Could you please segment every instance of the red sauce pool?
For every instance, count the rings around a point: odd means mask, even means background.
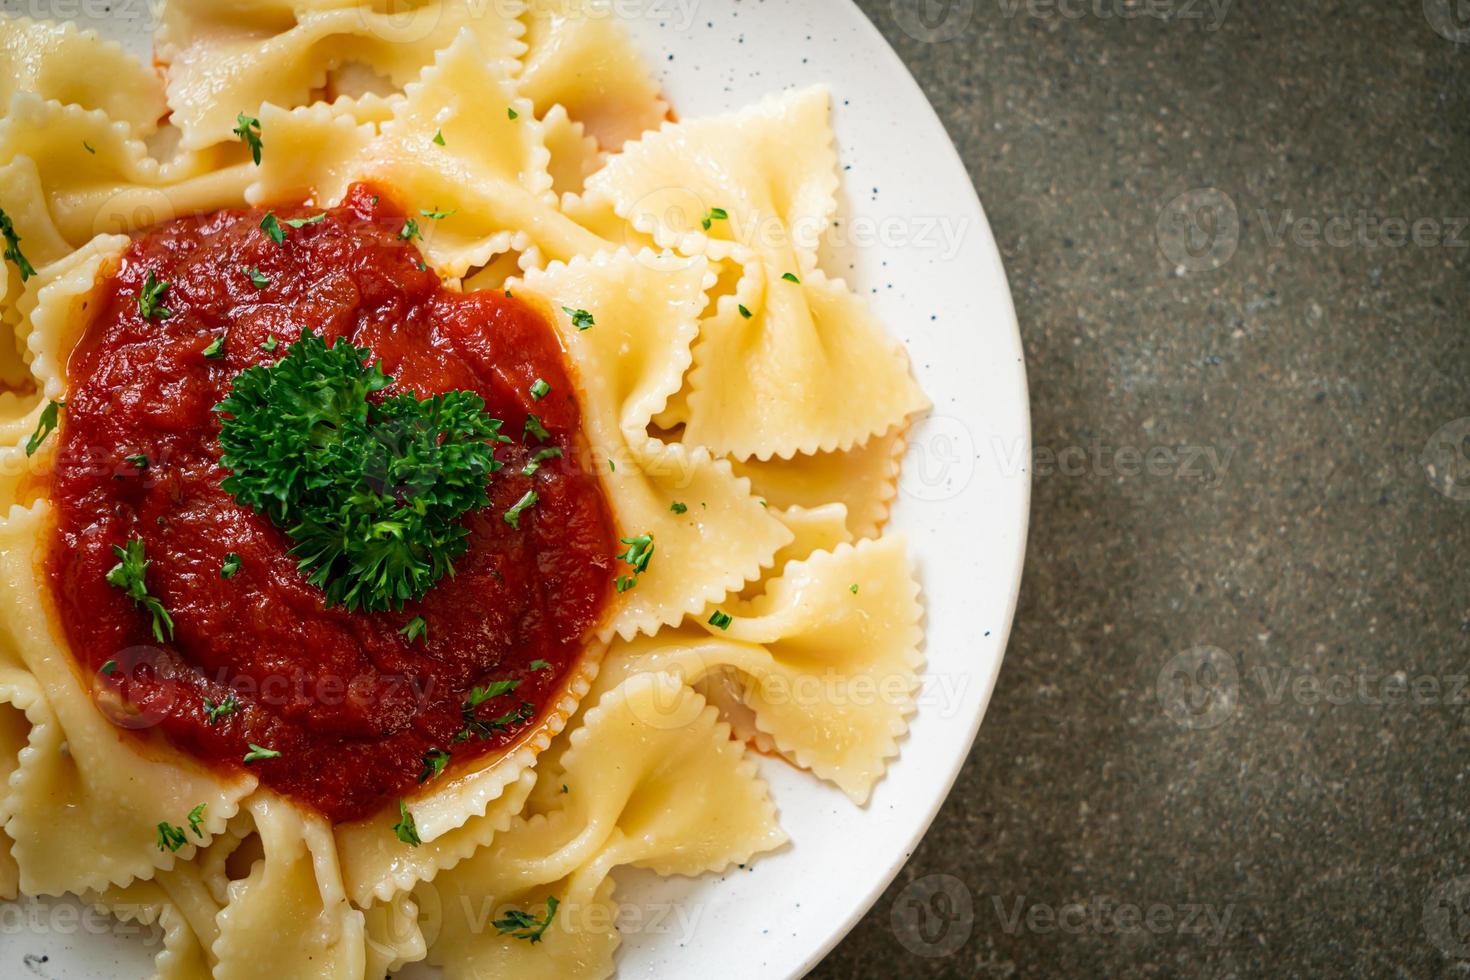
[[[402,237],[404,214],[363,184],[321,222],[290,230],[281,245],[260,228],[265,211],[235,211],[170,223],[135,241],[102,293],[95,318],[69,361],[70,384],[51,495],[58,521],[48,569],[62,624],[83,671],[94,673],[100,704],[126,727],[158,727],[175,746],[219,768],[240,768],[252,742],[281,756],[248,764],[261,781],[338,821],[359,818],[416,789],[430,749],[453,751],[450,770],[468,758],[503,749],[536,723],[559,691],[608,599],[615,528],[595,475],[578,468],[581,422],[568,365],[552,327],[534,307],[498,292],[449,292]],[[459,388],[477,392],[514,441],[496,450],[505,467],[490,478],[491,507],[466,517],[470,548],[422,601],[395,612],[365,613],[325,607],[322,593],[299,574],[285,533],[223,491],[216,406],[245,367],[279,360],[304,327],[369,348],[395,382],[382,396],[408,391],[421,398]],[[148,591],[162,601],[177,623],[172,643],[154,641],[150,616],[104,579],[117,560],[111,549],[137,536],[145,541]],[[453,744],[469,689],[493,680],[520,680],[514,693],[483,703],[476,716],[488,720],[534,704],[536,716],[489,737]],[[161,300],[168,318],[143,320],[137,300],[148,272],[171,285]],[[519,470],[536,450],[555,444],[565,453],[528,478]],[[540,498],[512,530],[501,515],[533,487]],[[521,438],[528,412],[539,416],[552,438],[526,446]],[[427,638],[410,643],[398,633],[416,615],[427,621]],[[210,723],[205,701],[221,704],[233,692],[239,709]],[[204,350],[223,331],[229,337],[223,359],[206,359]],[[240,573],[225,581],[219,571],[230,551],[242,558]],[[281,223],[321,212],[289,207],[275,212]],[[538,377],[551,385],[550,395],[534,401],[529,390]],[[254,267],[270,282],[261,289],[251,282]],[[144,470],[127,460],[140,454],[149,460]],[[271,354],[261,349],[273,335],[280,344]]]

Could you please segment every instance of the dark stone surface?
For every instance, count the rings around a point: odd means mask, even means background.
[[[1452,42],[1454,0],[1229,3],[1222,18],[1193,0],[1073,0],[1069,5],[1012,0],[860,0],[933,99],[978,184],[1008,268],[1027,351],[1037,452],[1031,539],[1020,609],[1001,679],[970,762],[936,824],[892,889],[814,975],[821,977],[1449,976],[1470,966],[1470,827],[1465,703],[1470,702],[1470,424],[1430,437],[1470,413],[1470,36]],[[926,43],[894,16],[920,6],[969,21],[954,40]],[[1154,910],[1152,924],[1091,915],[1048,930],[1046,911],[1101,902]],[[1180,252],[1176,216],[1219,236],[1216,251]],[[1123,448],[1159,449],[1152,472],[1128,470]],[[1418,241],[1399,245],[1387,218],[1420,221]],[[1201,14],[1203,19],[1102,16],[1150,9]],[[1165,711],[1165,695],[1193,695],[1192,714]],[[1335,245],[1315,239],[1310,223],[1334,219]],[[1047,467],[1067,447],[1083,447],[1085,461]],[[1238,248],[1230,246],[1227,199],[1239,217]],[[1181,192],[1200,191],[1189,209],[1164,207]]]

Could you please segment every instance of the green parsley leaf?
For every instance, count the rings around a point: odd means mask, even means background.
[[[270,286],[270,279],[260,272],[258,265],[245,270],[255,288],[262,289]]]
[[[534,414],[528,414],[523,430],[523,442],[526,435],[533,436],[539,441],[543,441],[550,438],[550,432],[544,428],[539,417]]]
[[[21,239],[15,231],[12,220],[4,211],[0,209],[0,235],[3,235],[5,243],[3,258],[12,262],[16,265],[23,283],[36,274],[36,271],[20,250]]]
[[[83,140],[82,144],[85,150],[90,154],[95,155],[96,151],[87,141]]]
[[[552,387],[543,379],[539,378],[534,381],[529,390],[531,395],[534,400],[540,400],[550,393]]]
[[[557,447],[547,447],[538,451],[526,465],[521,470],[522,475],[530,477],[535,474],[543,463],[550,459],[563,457],[563,451]]]
[[[508,119],[513,121],[519,118],[519,113],[512,106],[507,108]]]
[[[303,218],[289,219],[284,223],[294,229],[299,229],[305,226],[317,224],[323,222],[328,215],[324,212],[308,218]]]
[[[859,588],[858,584],[854,583],[850,586],[850,592],[855,595],[859,593]]]
[[[518,680],[500,680],[481,687],[477,686],[473,688],[463,706],[464,710],[472,711],[487,701],[514,692],[522,683]]]
[[[215,337],[207,347],[202,352],[202,356],[208,359],[215,360],[225,357],[226,335],[222,334]]]
[[[339,338],[332,348],[319,336],[306,330],[278,363],[251,367],[236,377],[232,391],[220,405],[222,463],[231,473],[221,484],[240,503],[273,520],[296,544],[291,552],[308,581],[326,592],[327,605],[367,611],[400,610],[407,601],[421,599],[468,548],[468,532],[460,518],[489,505],[488,478],[503,465],[493,458],[501,423],[486,414],[483,399],[469,391],[453,391],[420,401],[407,393],[380,400],[369,398],[392,383],[377,364],[369,365],[370,352]]]
[[[420,215],[435,220],[441,220],[450,216],[456,213],[457,209],[452,209],[448,210],[420,210]]]
[[[554,920],[559,904],[558,899],[553,896],[547,898],[545,918],[538,918],[530,913],[513,909],[492,923],[498,931],[498,935],[510,934],[513,938],[527,940],[533,945],[541,941]]]
[[[190,828],[199,838],[204,839],[204,834],[201,827],[207,807],[207,803],[202,803],[190,810],[187,819]]]
[[[437,777],[443,773],[450,758],[450,753],[437,748],[431,748],[422,758],[423,768],[418,781],[422,783]]]
[[[422,240],[422,234],[415,219],[407,219],[399,233],[398,237],[402,240],[408,241],[417,238]]]
[[[148,594],[146,583],[146,572],[150,563],[145,557],[145,545],[141,537],[128,540],[126,547],[112,546],[112,552],[121,561],[106,574],[106,582],[125,592],[135,605],[144,608],[152,616],[152,631],[156,640],[161,643],[172,639],[174,634],[174,622],[160,600]]]
[[[405,803],[401,798],[399,802],[400,820],[391,827],[400,841],[412,847],[420,846],[422,841],[416,829],[414,818],[408,811]]]
[[[728,630],[733,621],[732,617],[725,613],[718,610],[711,615],[708,621],[710,625],[712,625],[722,630]]]
[[[713,221],[718,220],[728,220],[728,214],[723,208],[711,208],[702,221],[703,228],[707,231],[712,228]]]
[[[144,320],[153,319],[166,319],[172,316],[172,312],[161,304],[162,295],[170,289],[170,283],[156,279],[154,274],[150,269],[145,276],[145,281],[138,297],[138,305],[140,314]]]
[[[688,509],[687,505],[681,502],[676,501],[671,504],[670,510],[675,514],[682,515],[686,513]]]
[[[232,132],[250,147],[254,164],[260,165],[262,157],[261,125],[258,119],[247,116],[242,112],[237,115],[237,126]]]
[[[116,659],[109,659],[100,666],[99,672],[106,676],[114,676],[118,666]]]
[[[790,272],[783,274],[782,279],[793,283],[800,284],[801,280],[794,274]]]
[[[260,760],[267,760],[279,758],[282,754],[278,751],[260,746],[254,743],[247,743],[250,751],[245,754],[243,761],[247,764]]]
[[[412,619],[398,632],[404,636],[409,644],[420,638],[426,638],[427,634],[427,625],[424,619],[420,616]]]
[[[130,464],[141,473],[149,468],[150,462],[146,454],[138,454],[125,457],[125,462]]]
[[[580,331],[584,331],[595,326],[595,320],[592,314],[585,310],[562,307],[563,311],[571,318],[573,325]]]
[[[59,410],[65,407],[65,403],[56,401],[50,401],[39,417],[37,428],[29,438],[26,445],[26,457],[33,457],[48,436],[59,426]]]
[[[445,146],[446,143],[441,130],[437,132],[431,141],[440,146]]]
[[[238,708],[238,701],[232,691],[218,705],[209,699],[203,699],[203,704],[206,712],[208,724],[212,726],[216,724],[220,718],[233,714]]]
[[[272,240],[279,245],[284,244],[287,233],[273,213],[268,212],[262,220],[260,226]]]
[[[742,304],[738,304],[738,309],[742,317],[746,319],[752,318],[753,314],[747,307]]]
[[[453,739],[455,745],[474,737],[484,740],[497,733],[508,731],[517,725],[530,720],[535,717],[535,705],[530,702],[522,702],[519,707],[488,721],[480,719],[475,713],[474,706],[467,702],[461,708],[462,719],[465,726]]]
[[[519,521],[523,512],[537,503],[539,499],[538,494],[533,490],[525,493],[503,516],[504,521],[514,529],[519,529]]]
[[[157,826],[157,846],[160,851],[175,852],[187,844],[187,837],[183,828],[161,821]]]
[[[264,343],[260,345],[260,349],[267,353],[273,353],[279,345],[277,338],[272,334]]]
[[[653,534],[644,534],[633,538],[621,538],[620,543],[628,546],[627,550],[619,554],[617,558],[626,562],[633,568],[636,574],[642,574],[647,570],[655,549]]]
[[[553,665],[547,661],[540,659],[532,661],[528,668],[530,671],[538,671],[552,669]]]
[[[616,472],[616,467],[615,462],[612,458],[608,458],[608,463],[610,472]]]
[[[635,577],[624,575],[619,575],[615,581],[615,589],[618,594],[622,594],[630,590],[637,585],[637,581]]]
[[[241,556],[235,552],[228,552],[222,562],[220,574],[221,579],[226,580],[233,578],[241,570],[242,564]]]

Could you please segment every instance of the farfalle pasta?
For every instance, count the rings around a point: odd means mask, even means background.
[[[8,64],[0,139],[0,803],[0,896],[70,896],[157,933],[157,976],[376,978],[423,960],[452,977],[607,977],[618,968],[617,868],[697,878],[790,846],[757,753],[782,758],[864,804],[901,746],[923,668],[922,603],[904,538],[886,531],[910,419],[928,406],[902,350],[850,288],[820,269],[818,242],[837,212],[837,161],[825,89],[789,92],[720,119],[679,122],[610,10],[565,2],[168,0],[159,9],[154,66],[75,26],[0,17],[0,59]]]

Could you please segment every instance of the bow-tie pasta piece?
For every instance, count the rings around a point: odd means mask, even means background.
[[[399,4],[388,10],[373,2],[323,2],[222,4],[209,0],[169,0],[163,6],[157,40],[158,57],[166,66],[168,100],[185,149],[198,149],[236,139],[237,113],[255,116],[264,103],[290,109],[311,103],[327,85],[334,69],[356,64],[400,87],[411,81],[463,30],[470,32],[483,59],[517,59],[524,50],[519,4],[512,0],[489,3],[443,2],[436,0]]]
[[[0,649],[4,662],[0,669],[0,786],[7,785],[20,764],[19,755],[28,745],[32,725],[27,710],[41,698],[39,687],[13,651]],[[0,899],[13,900],[19,895],[19,869],[11,852],[12,841],[0,834]],[[0,827],[9,816],[0,809]],[[0,808],[4,798],[0,797]]]
[[[540,297],[556,323],[583,385],[583,402],[591,465],[598,472],[628,546],[617,608],[605,635],[630,636],[676,622],[757,577],[792,536],[731,473],[728,462],[713,460],[705,450],[661,443],[647,436],[647,425],[681,383],[706,288],[714,281],[704,260],[619,251],[531,273],[511,287],[518,296]]]
[[[170,891],[157,881],[138,880],[126,886],[113,886],[101,892],[92,892],[81,896],[92,908],[138,928],[145,933],[152,929],[162,939],[154,959],[156,980],[195,980],[210,976],[211,964],[207,949],[191,926],[187,915],[179,908]]]
[[[595,978],[609,976],[618,942],[608,874],[618,865],[636,865],[664,875],[693,875],[720,870],[782,845],[786,841],[753,759],[701,697],[669,675],[648,674],[635,677],[602,697],[572,736],[556,781],[565,786],[557,812],[521,821],[489,848],[417,892],[421,906],[442,908],[439,937],[430,950],[430,962],[444,966],[450,978],[488,976]],[[509,907],[548,924],[535,944],[491,921]]]
[[[601,168],[607,157],[600,149],[595,138],[587,134],[584,124],[572,120],[563,106],[555,105],[541,119],[545,130],[545,141],[550,156],[549,169],[553,183],[553,187],[559,198],[569,194],[579,194],[584,190],[586,178]]]
[[[613,151],[663,122],[669,113],[648,68],[606,3],[586,0],[531,0],[527,14],[526,53],[519,81],[520,91],[548,116],[552,106],[559,105],[605,149]]]
[[[75,24],[31,20],[24,17],[0,16],[0,113],[6,110],[15,91],[27,91],[44,99],[103,111],[109,118],[126,123],[140,137],[153,133],[166,110],[162,80],[154,70],[126,52],[115,41],[104,41],[93,31],[80,31]]]
[[[0,524],[0,626],[5,632],[4,646],[17,651],[45,694],[25,709],[33,728],[1,803],[23,891],[36,896],[101,889],[172,867],[221,830],[255,786],[254,777],[218,775],[161,744],[148,744],[146,753],[124,739],[148,737],[149,715],[109,697],[110,687],[100,675],[92,677],[95,691],[87,692],[46,611],[40,550],[49,508],[40,502],[31,508],[12,507]],[[199,836],[174,852],[154,846],[162,823],[178,826],[203,803]],[[119,651],[116,671],[150,670],[159,652],[153,647]]]

